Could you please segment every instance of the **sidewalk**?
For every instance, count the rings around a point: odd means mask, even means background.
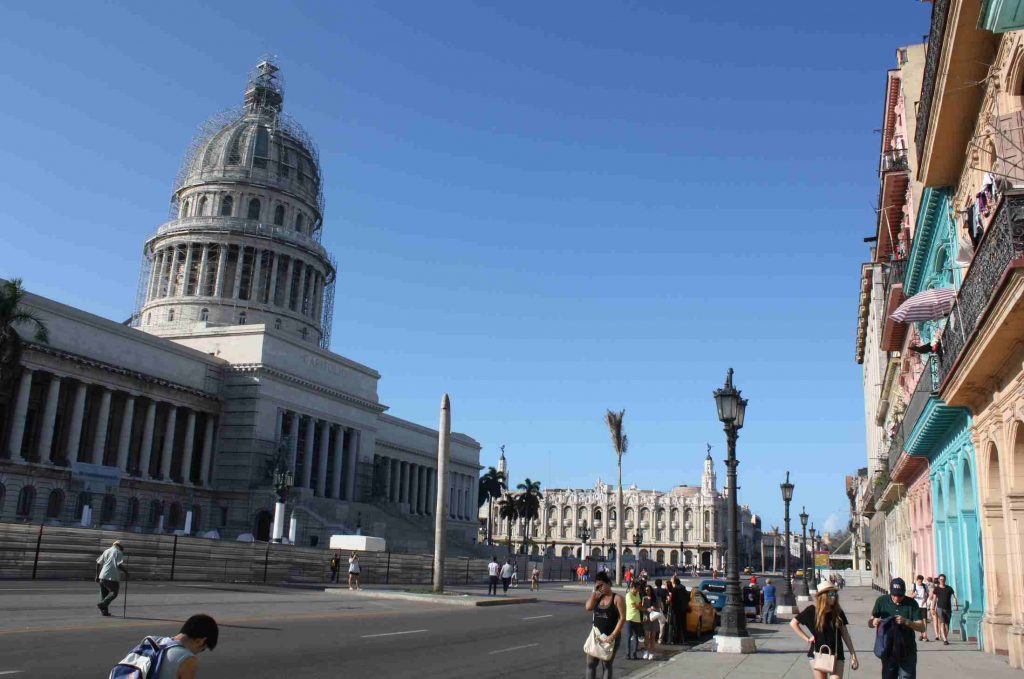
[[[757,653],[748,655],[717,654],[714,650],[714,642],[710,641],[677,655],[660,667],[634,675],[630,679],[758,679],[810,679],[812,675],[806,655],[807,648],[790,629],[787,621],[776,625],[750,624],[747,629],[757,642]],[[934,641],[930,643],[918,642],[917,676],[929,679],[961,679],[984,676],[988,679],[1024,679],[1024,672],[1009,668],[1004,658],[976,650],[974,645],[951,640],[948,647]],[[850,668],[850,655],[846,654],[845,679],[874,678],[881,676],[881,663],[873,654],[874,631],[867,627],[870,610],[878,594],[868,587],[845,587],[840,596],[840,603],[850,621],[850,628],[861,668],[854,673]]]

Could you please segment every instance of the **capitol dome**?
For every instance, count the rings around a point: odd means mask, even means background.
[[[321,170],[316,146],[300,126],[283,113],[284,89],[277,65],[269,60],[260,61],[248,78],[242,106],[217,115],[203,125],[186,152],[171,195],[171,219],[146,241],[144,269],[137,323],[142,330],[163,336],[174,336],[212,327],[259,323],[328,347],[336,267],[333,259],[321,245],[324,207]]]

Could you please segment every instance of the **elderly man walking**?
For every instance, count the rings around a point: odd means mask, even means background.
[[[124,567],[125,555],[120,540],[115,540],[110,547],[103,552],[96,560],[96,581],[100,587],[100,600],[97,606],[103,616],[110,616],[109,605],[118,595],[120,587],[120,580],[128,578],[128,570]]]

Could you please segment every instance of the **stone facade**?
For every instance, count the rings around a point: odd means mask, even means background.
[[[379,372],[326,349],[334,264],[317,239],[324,221],[316,150],[294,123],[273,120],[284,100],[271,78],[277,67],[263,61],[248,85],[243,113],[210,130],[187,161],[172,198],[179,216],[146,241],[143,300],[133,328],[30,294],[25,302],[51,330],[49,344],[27,343],[15,391],[0,406],[0,519],[73,525],[86,521],[93,525],[141,531],[215,532],[222,537],[269,537],[274,497],[267,465],[284,453],[295,477],[287,511],[297,520],[302,544],[325,544],[330,534],[358,531],[388,538],[390,547],[427,550],[431,541],[436,495],[437,431],[388,415],[378,396]],[[452,433],[448,505],[450,538],[468,546],[476,537],[475,501],[480,445],[469,436]],[[282,205],[285,223],[276,222]]]

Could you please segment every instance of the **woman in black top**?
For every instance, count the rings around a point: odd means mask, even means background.
[[[609,575],[603,571],[598,573],[595,578],[596,584],[593,592],[585,604],[586,610],[593,611],[593,625],[601,634],[614,641],[612,657],[606,661],[587,655],[586,679],[596,679],[596,671],[599,663],[602,667],[604,679],[612,679],[614,658],[620,643],[620,633],[626,618],[624,598],[620,595],[616,594],[612,591]]]
[[[812,674],[815,679],[841,679],[843,675],[844,643],[852,653],[851,668],[855,670],[860,666],[848,629],[848,621],[838,602],[838,588],[830,582],[823,582],[818,586],[815,604],[807,607],[789,623],[796,634],[809,644],[808,657],[813,659],[815,652],[825,652],[836,657],[833,673],[814,670],[812,661]],[[800,627],[806,627],[811,633],[810,639]]]

